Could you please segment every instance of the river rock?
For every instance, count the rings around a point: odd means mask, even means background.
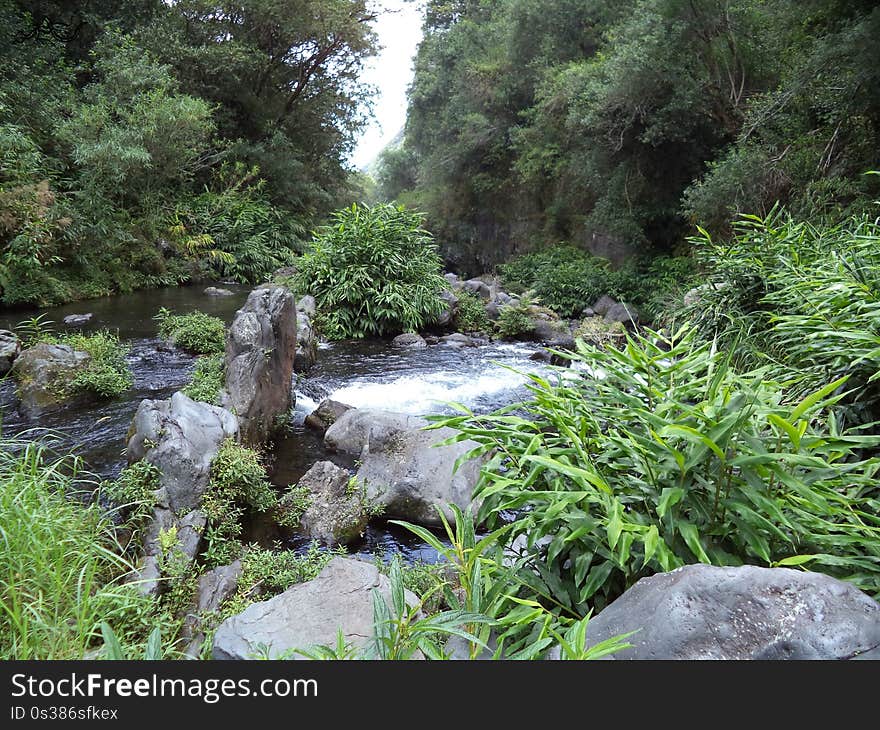
[[[534,318],[532,321],[533,327],[532,338],[548,346],[560,349],[574,349],[574,338],[570,329],[563,321],[548,319]]]
[[[475,278],[463,282],[462,287],[464,290],[475,294],[485,301],[490,301],[492,294],[490,286],[480,279]]]
[[[268,286],[251,292],[244,306],[239,309],[227,334],[226,347],[226,396],[223,401],[238,417],[243,442],[250,444],[263,443],[275,429],[278,419],[290,411],[292,400],[292,376],[297,344],[297,314],[294,297],[288,289],[280,286]]]
[[[343,403],[330,399],[325,399],[320,402],[317,408],[306,417],[304,422],[305,426],[319,432],[322,436],[329,427],[345,413],[353,408]]]
[[[204,294],[208,296],[217,297],[226,297],[233,296],[234,293],[231,290],[214,286],[210,286],[204,289]]]
[[[639,320],[639,315],[636,309],[631,305],[623,303],[616,303],[607,309],[604,315],[604,320],[605,324],[621,323],[628,326],[634,326],[638,324]]]
[[[461,284],[461,279],[456,273],[449,272],[445,274],[444,273],[444,277],[451,287],[456,288],[460,288]]]
[[[67,325],[80,325],[89,322],[93,317],[93,313],[83,313],[79,314],[74,314],[68,315],[63,318],[63,323]]]
[[[260,654],[260,646],[266,647],[270,658],[285,656],[296,659],[304,658],[291,652],[296,649],[305,649],[317,645],[336,645],[337,630],[342,629],[346,641],[359,648],[367,648],[373,637],[373,591],[377,589],[390,607],[390,582],[372,564],[354,559],[338,557],[330,561],[315,579],[295,585],[269,600],[252,604],[242,612],[225,620],[215,632],[211,656],[217,660],[251,659]],[[413,607],[417,604],[417,597],[406,590],[405,601]]]
[[[394,337],[391,344],[395,347],[410,349],[422,349],[428,346],[424,339],[418,333],[405,333]]]
[[[296,349],[294,361],[294,370],[299,373],[308,371],[316,362],[318,354],[318,339],[312,321],[316,311],[316,304],[314,299],[310,294],[297,301],[297,318]]]
[[[609,309],[617,303],[613,298],[607,295],[603,295],[595,302],[594,302],[591,308],[595,315],[605,316]]]
[[[639,630],[626,640],[634,647],[611,655],[609,659],[730,659],[844,659],[873,656],[880,659],[880,605],[850,584],[819,573],[782,568],[742,567],[720,567],[698,564],[643,578],[588,623],[587,642],[592,645],[619,634]]]
[[[176,514],[181,514],[198,506],[209,481],[211,463],[224,439],[235,437],[239,431],[236,417],[226,409],[193,400],[181,392],[176,392],[169,400],[142,400],[135,415],[127,447],[127,455],[130,463],[144,458],[159,469],[161,486],[167,495],[168,506]]]
[[[0,376],[5,375],[12,367],[13,363],[21,351],[21,344],[19,339],[12,331],[0,329]]]
[[[458,312],[459,304],[459,299],[451,289],[445,289],[440,292],[440,297],[444,304],[443,310],[437,318],[436,324],[442,327],[449,327],[453,323]]]
[[[90,357],[87,353],[75,350],[69,346],[42,343],[21,352],[12,364],[11,373],[17,384],[21,410],[26,416],[31,417],[54,410],[70,402],[74,398],[68,391],[68,386],[78,373],[89,365]]]
[[[451,428],[423,431],[428,422],[419,417],[373,409],[356,409],[347,412],[326,431],[324,441],[329,450],[353,455],[362,461],[357,474],[358,483],[364,486],[367,498],[372,502],[383,507],[386,516],[402,518],[428,525],[441,524],[438,508],[451,520],[455,517],[448,505],[452,503],[465,510],[471,507],[476,513],[476,505],[472,505],[472,493],[478,479],[482,460],[474,459],[465,462],[453,473],[456,460],[478,445],[470,440],[440,447],[436,444],[456,434]]]
[[[207,521],[207,515],[197,508],[180,517],[173,512],[166,504],[161,504],[154,508],[152,518],[147,524],[143,534],[142,554],[138,568],[131,577],[131,581],[142,594],[150,596],[158,596],[165,587],[162,566],[170,561],[174,564],[176,570],[192,565],[200,550]],[[162,536],[172,530],[176,531],[176,541],[167,553],[163,557]]]
[[[351,478],[350,473],[327,460],[315,463],[298,482],[297,487],[308,490],[309,506],[299,519],[298,533],[327,545],[347,544],[361,537],[370,517],[366,502],[357,486],[350,488]],[[288,505],[288,494],[279,503],[279,511],[283,514]]]
[[[443,344],[455,347],[476,347],[478,343],[472,338],[464,334],[456,332],[442,337],[438,340]]]
[[[243,565],[239,559],[230,564],[215,568],[200,576],[192,610],[188,612],[181,631],[181,638],[189,642],[184,652],[187,657],[194,659],[198,658],[205,640],[202,617],[219,611],[223,603],[236,592]]]

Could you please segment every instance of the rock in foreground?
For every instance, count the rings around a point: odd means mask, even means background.
[[[13,363],[21,351],[21,343],[17,336],[12,332],[8,330],[0,330],[0,376],[5,375],[12,367]]]
[[[266,646],[271,659],[316,645],[336,645],[338,628],[343,631],[346,641],[360,648],[368,646],[373,634],[372,590],[378,589],[390,607],[390,582],[372,564],[347,558],[334,558],[315,579],[292,587],[269,600],[252,604],[242,612],[224,621],[215,632],[212,654],[214,659],[251,659],[259,655],[261,645]],[[407,590],[406,598],[408,605],[415,605],[418,599]],[[290,658],[303,658],[293,654]]]
[[[472,493],[479,477],[481,461],[473,459],[464,463],[453,473],[456,460],[478,445],[474,442],[466,441],[439,447],[435,445],[457,433],[448,428],[427,431],[421,430],[428,422],[418,417],[372,409],[349,410],[325,432],[325,445],[331,450],[351,454],[361,459],[361,466],[357,474],[358,482],[365,487],[367,498],[372,502],[382,506],[386,516],[406,519],[423,524],[436,525],[441,523],[438,508],[442,509],[449,519],[455,518],[448,506],[451,502],[464,510],[472,506]]]
[[[880,658],[880,605],[851,585],[822,574],[784,568],[691,566],[644,578],[589,622],[586,639],[590,645],[639,628],[627,641],[634,647],[612,655],[610,659],[730,659],[821,659]]]

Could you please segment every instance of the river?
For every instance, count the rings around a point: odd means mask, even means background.
[[[392,348],[387,340],[354,340],[322,344],[316,365],[306,374],[296,375],[293,385],[296,399],[290,432],[276,442],[271,458],[272,482],[281,487],[296,482],[314,462],[328,458],[345,463],[324,451],[321,439],[303,426],[303,418],[326,396],[356,407],[370,407],[419,415],[449,411],[448,401],[460,402],[478,412],[487,412],[525,396],[523,371],[540,372],[545,366],[528,358],[540,348],[528,343],[499,343],[463,348],[440,344],[419,350]],[[204,286],[149,290],[32,311],[0,313],[0,327],[12,330],[19,321],[41,314],[57,332],[80,329],[88,332],[103,329],[113,331],[131,347],[127,358],[135,378],[132,388],[117,400],[79,407],[72,407],[29,420],[18,413],[14,382],[0,378],[0,407],[3,435],[35,438],[49,434],[54,448],[61,453],[74,452],[82,457],[87,469],[102,479],[114,478],[125,465],[125,439],[133,416],[141,399],[165,399],[189,381],[196,358],[169,346],[157,336],[153,317],[162,306],[179,314],[200,310],[230,322],[252,287],[222,285],[234,293],[229,297],[214,297],[204,294]],[[433,551],[397,528],[380,523],[372,524],[356,552],[365,553],[402,551],[409,558],[433,559]],[[92,319],[81,327],[63,325],[65,315],[92,312]],[[252,538],[267,544],[275,537],[254,526]]]

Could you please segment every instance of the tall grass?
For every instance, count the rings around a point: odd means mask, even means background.
[[[118,553],[112,526],[97,506],[86,506],[69,498],[81,469],[76,457],[56,458],[43,444],[0,440],[0,617],[0,659],[78,659],[101,644],[101,621],[111,622],[124,643],[136,642],[141,631],[140,618],[145,602],[132,586],[121,584],[121,577],[132,568]]]

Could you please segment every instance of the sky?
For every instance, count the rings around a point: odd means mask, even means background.
[[[374,119],[357,142],[350,160],[353,167],[361,169],[370,164],[383,148],[403,128],[406,117],[406,90],[412,79],[412,65],[417,45],[421,39],[422,5],[418,0],[378,0],[380,15],[373,25],[381,50],[366,66],[363,76],[365,82],[378,88],[374,98]]]

